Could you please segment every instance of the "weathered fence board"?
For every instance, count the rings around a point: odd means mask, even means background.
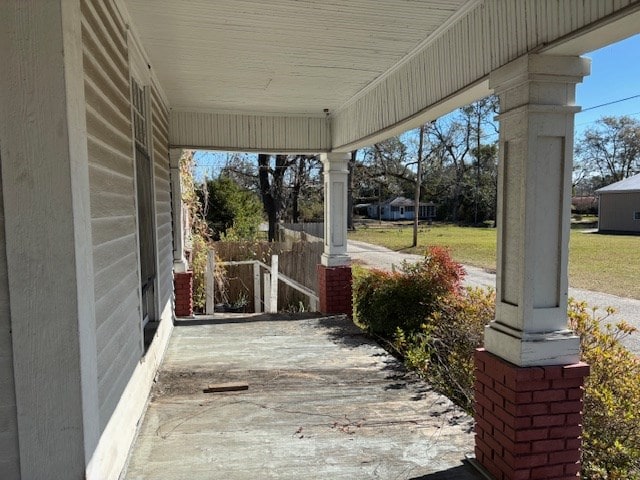
[[[299,284],[317,293],[317,269],[323,249],[323,243],[319,241],[297,241],[295,242],[216,242],[214,248],[220,261],[231,261],[258,260],[269,265],[272,255],[278,255],[279,272],[292,279]],[[254,268],[248,265],[230,265],[225,267],[229,284],[227,292],[227,299],[232,303],[242,295],[248,299],[247,311],[259,311],[260,305],[256,303],[256,293],[261,291],[262,287],[259,283],[262,279],[258,273],[257,282]],[[278,284],[278,306],[280,310],[290,308],[300,308],[301,303],[306,309],[315,310],[318,306],[310,302],[307,296],[295,290],[281,280]],[[217,292],[215,298],[216,302],[222,301]],[[267,292],[270,286],[266,286]]]

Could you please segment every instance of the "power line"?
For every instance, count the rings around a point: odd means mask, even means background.
[[[586,122],[579,123],[575,125],[576,127],[591,124],[596,123],[600,121],[600,119],[595,119],[597,120],[593,120]],[[640,112],[635,112],[633,113],[625,114],[625,116],[629,116],[629,117],[633,116],[640,115]]]
[[[640,94],[637,94],[632,96],[612,101],[601,104],[586,108],[582,109],[579,113],[581,113],[592,110],[622,102],[638,98],[640,98]]]

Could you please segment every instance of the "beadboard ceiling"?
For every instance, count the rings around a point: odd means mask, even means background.
[[[332,113],[382,79],[415,50],[439,36],[446,26],[475,4],[478,0],[195,0],[189,1],[163,0],[124,0],[137,33],[173,110],[185,111],[322,116],[325,108]]]

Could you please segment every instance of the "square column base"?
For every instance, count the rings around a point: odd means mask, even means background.
[[[476,371],[475,394],[475,407],[476,433],[475,448],[476,460],[497,480],[527,480],[531,479],[554,480],[574,479],[579,477],[582,425],[583,388],[585,378],[589,373],[589,366],[581,362],[566,366],[518,367],[482,349],[477,349],[475,357]]]
[[[193,316],[193,297],[192,293],[193,277],[193,272],[189,271],[190,272],[174,273],[175,312],[176,317],[188,317]]]
[[[173,267],[173,271],[176,273],[184,273],[188,271],[188,265],[186,260],[183,256],[179,259],[174,259]]]
[[[352,272],[350,266],[342,266],[330,267],[320,264],[317,267],[318,276],[319,298],[319,307],[321,313],[332,313],[345,314],[352,318]]]
[[[484,346],[486,350],[518,366],[522,367],[548,365],[565,365],[574,364],[580,361],[580,338],[572,331],[567,329],[553,332],[537,333],[522,332],[496,320],[485,327]]]

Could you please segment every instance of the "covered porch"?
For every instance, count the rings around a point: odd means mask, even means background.
[[[405,370],[401,363],[341,316],[321,316],[309,314],[279,315],[259,315],[219,314],[190,321],[180,320],[176,325],[126,470],[124,480],[206,480],[217,478],[228,480],[263,479],[354,479],[373,478],[407,480],[480,480],[484,478],[465,460],[473,451],[473,420],[415,376]],[[217,393],[204,393],[208,385],[235,383],[249,389]]]
[[[579,470],[580,386],[588,367],[581,365],[578,338],[566,328],[567,262],[576,84],[589,74],[589,60],[580,55],[640,32],[640,0],[423,0],[352,1],[234,0],[179,2],[172,0],[7,0],[0,6],[0,194],[0,470],[7,479],[118,479],[176,320],[174,274],[185,275],[178,160],[182,148],[320,155],[324,165],[325,243],[319,274],[321,311],[349,314],[350,262],[346,249],[347,163],[350,151],[420,125],[493,92],[500,97],[500,162],[498,188],[497,316],[486,331],[486,351],[479,353],[477,429],[475,452],[481,464],[499,480],[526,478],[535,470],[538,478],[569,478]],[[554,413],[549,403],[568,400]]]

